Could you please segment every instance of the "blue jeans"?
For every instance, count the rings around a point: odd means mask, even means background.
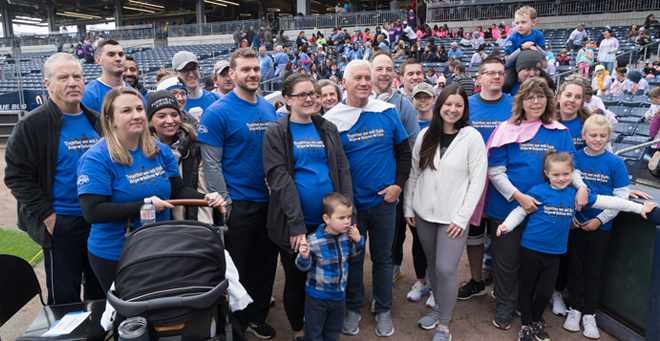
[[[236,50],[240,49],[241,47],[241,43],[235,43],[235,46]]]
[[[600,64],[604,66],[607,71],[609,71],[610,75],[612,75],[614,64],[614,62],[600,62]]]
[[[397,202],[389,203],[383,199],[380,203],[368,210],[358,211],[357,226],[360,233],[367,242],[367,231],[371,240],[369,244],[372,263],[373,296],[376,302],[375,307],[376,314],[389,311],[392,306],[392,274],[393,270],[392,247],[394,238]],[[357,313],[361,313],[364,301],[363,267],[365,252],[361,252],[357,257],[350,257],[346,294],[346,305],[348,309]]]
[[[338,301],[319,299],[306,294],[305,303],[305,332],[304,341],[311,341],[338,340],[343,324],[345,303],[345,299]]]

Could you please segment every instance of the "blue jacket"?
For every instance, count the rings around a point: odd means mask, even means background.
[[[307,241],[310,247],[310,256],[306,261],[298,254],[296,261],[297,268],[301,271],[308,271],[306,283],[306,292],[311,296],[321,299],[338,301],[344,299],[347,283],[349,256],[354,257],[360,254],[364,247],[364,238],[357,244],[350,240],[348,233],[333,235],[325,231],[325,224],[321,224],[315,232],[307,236]]]

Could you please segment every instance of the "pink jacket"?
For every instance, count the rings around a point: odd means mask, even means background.
[[[653,140],[657,138],[658,133],[660,130],[660,115],[653,117],[652,121],[649,128],[649,136],[651,140]],[[660,149],[660,144],[659,144],[655,146],[656,149]]]

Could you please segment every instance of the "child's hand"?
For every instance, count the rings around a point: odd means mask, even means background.
[[[358,243],[362,240],[362,237],[359,232],[356,225],[355,224],[349,227],[349,229],[348,234],[349,232],[349,237],[353,242]]]
[[[529,41],[524,43],[521,46],[521,50],[528,49],[529,49],[534,46],[534,42]]]
[[[496,235],[499,237],[502,233],[507,233],[508,231],[508,227],[506,225],[502,224],[501,223],[498,227]]]
[[[647,213],[650,213],[657,205],[656,203],[647,201],[648,202],[645,202],[642,209],[641,216],[645,219],[647,219]]]
[[[305,260],[308,260],[309,258],[310,252],[309,245],[305,239],[304,241],[302,241],[299,247],[299,253],[301,257]]]
[[[581,225],[582,230],[587,231],[593,231],[597,229],[598,229],[598,227],[602,225],[602,223],[598,218],[594,218]]]
[[[582,224],[578,221],[576,217],[573,217],[571,224],[571,229],[580,229],[582,228]]]

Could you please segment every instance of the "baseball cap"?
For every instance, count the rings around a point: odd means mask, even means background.
[[[183,82],[183,80],[177,77],[170,77],[160,82],[157,87],[157,91],[164,90],[169,90],[174,88],[178,88],[182,89],[187,90]]]
[[[407,25],[407,21],[403,21],[403,24],[406,25]]]
[[[224,70],[224,69],[229,67],[229,62],[226,60],[221,60],[217,62],[214,67],[214,75],[222,73]]]
[[[186,65],[192,62],[199,64],[196,55],[190,52],[186,51],[180,51],[173,56],[172,61],[172,66],[173,70],[178,71],[182,70]]]
[[[455,42],[453,42],[452,41],[451,46],[457,46],[459,45]]]
[[[431,97],[435,97],[435,93],[433,89],[433,86],[427,83],[420,83],[415,86],[412,92],[412,97],[419,93],[425,93],[431,96]]]

